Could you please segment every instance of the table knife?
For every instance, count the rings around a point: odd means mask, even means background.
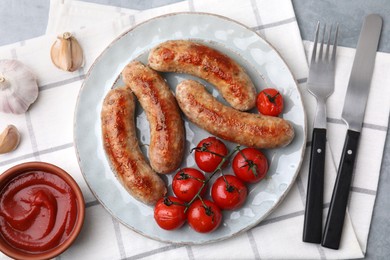
[[[344,103],[342,114],[342,118],[348,127],[335,183],[329,208],[321,244],[325,247],[335,249],[339,248],[349,194],[352,177],[358,146],[359,139],[362,128],[364,115],[370,87],[371,80],[374,68],[376,54],[382,27],[382,18],[376,14],[370,14],[365,18],[359,38],[348,86]]]

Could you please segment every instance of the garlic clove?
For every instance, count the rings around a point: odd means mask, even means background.
[[[0,135],[0,154],[4,154],[12,151],[16,149],[20,142],[20,134],[16,127],[13,125],[8,125],[5,129]]]
[[[35,76],[26,65],[16,60],[0,60],[0,112],[19,114],[26,112],[31,104],[37,99],[38,95],[38,86],[37,81]]]
[[[80,45],[74,36],[72,36],[69,32],[65,32],[63,35],[58,36],[56,41],[54,43],[51,48],[51,59],[55,66],[59,68],[66,71],[72,72],[79,69],[83,64],[83,53],[82,49]]]

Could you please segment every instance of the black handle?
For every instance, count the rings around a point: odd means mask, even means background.
[[[322,246],[334,249],[338,249],[340,244],[341,237],[349,194],[353,171],[357,150],[360,132],[348,130],[346,137],[335,184],[324,230],[324,235],[322,241]]]
[[[306,206],[304,219],[303,240],[304,242],[317,243],[321,243],[322,233],[322,224],[323,202],[324,167],[325,161],[326,137],[326,129],[315,128],[313,131],[309,172],[306,201]]]

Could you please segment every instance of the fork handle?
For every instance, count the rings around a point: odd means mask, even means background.
[[[322,224],[323,202],[324,167],[325,161],[326,137],[326,129],[322,128],[314,128],[312,138],[311,152],[308,181],[305,213],[304,218],[303,241],[313,243],[321,243],[322,233]]]

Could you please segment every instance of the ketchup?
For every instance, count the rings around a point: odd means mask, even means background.
[[[11,180],[0,192],[0,235],[12,246],[31,253],[40,253],[54,248],[59,245],[69,237],[75,225],[77,216],[77,203],[75,194],[69,185],[61,178],[56,175],[47,172],[39,171],[29,171]]]

